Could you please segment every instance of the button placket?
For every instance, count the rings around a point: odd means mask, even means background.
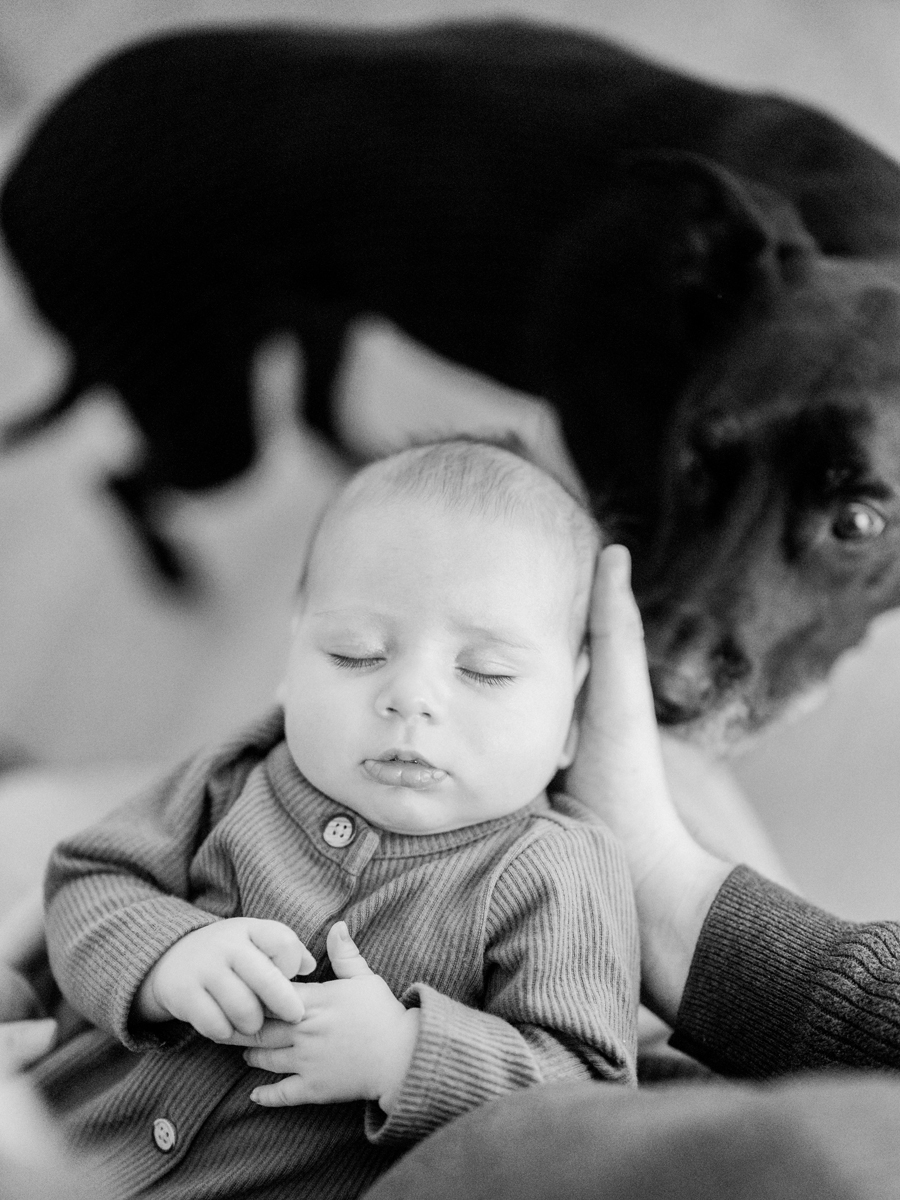
[[[374,830],[360,823],[357,831],[357,835],[352,846],[348,848],[341,865],[345,871],[353,875],[358,876],[364,871],[379,848],[380,842],[379,834]]]

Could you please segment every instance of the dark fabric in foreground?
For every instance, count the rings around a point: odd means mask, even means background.
[[[427,1139],[389,1171],[366,1196],[366,1200],[662,1200],[885,1200],[900,1194],[900,1082],[894,1078],[828,1073],[777,1084],[678,1084],[630,1093],[598,1084],[551,1085],[504,1097],[464,1116]]]
[[[671,1042],[721,1073],[771,1080],[767,1083],[682,1082],[645,1088],[634,1094],[598,1085],[549,1085],[492,1102],[438,1131],[391,1169],[367,1196],[368,1200],[686,1200],[878,1200],[900,1196],[900,1079],[890,1069],[900,1066],[900,924],[889,922],[856,924],[838,920],[743,866],[732,871],[713,903],[697,946]],[[830,1068],[776,1082],[772,1079],[811,1068]],[[854,1067],[880,1068],[880,1074],[850,1071]]]

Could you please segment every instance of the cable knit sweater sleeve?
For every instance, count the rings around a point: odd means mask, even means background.
[[[707,917],[694,956],[671,1043],[724,1074],[762,1078],[804,1069],[829,1067],[900,1068],[900,924],[889,922],[858,924],[838,920],[745,867],[737,867],[725,881]]]
[[[393,1113],[387,1120],[370,1104],[366,1131],[372,1140],[386,1144],[418,1139],[456,1116],[497,1095],[538,1083],[569,1079],[600,1079],[634,1084],[639,973],[637,927],[630,882],[620,847],[603,825],[586,823],[557,826],[519,851],[496,882],[486,928],[484,1011],[473,1009],[422,984],[415,985],[402,999],[420,1007],[420,1033],[413,1059]]]
[[[90,828],[61,843],[51,856],[45,883],[47,939],[51,968],[64,995],[81,1014],[135,1051],[162,1043],[170,1031],[168,1026],[131,1027],[128,1019],[137,990],[152,965],[178,938],[217,919],[187,902],[190,863],[198,844],[236,797],[245,780],[278,725],[274,717],[258,728],[212,753],[202,754]]]

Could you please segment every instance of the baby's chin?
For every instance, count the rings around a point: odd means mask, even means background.
[[[497,805],[495,796],[490,804],[479,804],[476,798],[468,797],[456,799],[445,791],[424,792],[400,787],[385,787],[373,796],[355,797],[346,801],[346,807],[353,810],[375,828],[400,835],[421,836],[447,833],[486,823],[506,817],[526,807],[535,797],[530,795],[524,799],[509,800],[508,804]]]
[[[396,834],[412,836],[423,836],[450,832],[489,820],[497,814],[484,814],[475,799],[455,796],[455,781],[449,777],[440,786],[429,789],[412,788],[364,782],[340,794],[328,793],[338,803],[353,811],[373,827]]]
[[[368,802],[348,805],[372,825],[385,831],[401,835],[422,836],[448,832],[477,823],[477,819],[462,815],[432,795],[401,787],[383,788],[386,794]]]

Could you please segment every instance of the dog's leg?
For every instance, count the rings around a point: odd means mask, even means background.
[[[336,387],[340,372],[348,324],[342,316],[317,314],[316,319],[305,324],[300,336],[304,357],[304,373],[302,414],[306,424],[344,457],[350,456],[343,443],[339,426]]]
[[[95,382],[76,360],[67,374],[60,390],[48,405],[34,411],[26,412],[23,416],[15,418],[0,431],[0,445],[5,450],[14,448],[20,443],[27,440],[43,431],[66,413],[89,387]]]
[[[153,512],[158,506],[161,489],[159,480],[151,469],[142,466],[133,471],[109,476],[105,485],[116,501],[118,510],[125,515],[156,576],[183,596],[196,590],[199,582],[195,573],[171,542],[157,529]]]
[[[124,405],[144,438],[144,456],[137,464],[109,477],[107,488],[130,523],[158,580],[170,585],[186,600],[202,583],[198,573],[162,530],[162,504],[171,493],[193,494],[216,488],[238,477],[252,465],[258,447],[251,398],[252,343],[245,330],[228,329],[218,315],[202,324],[185,320],[182,327],[164,338],[156,334],[136,349],[129,346],[121,349],[121,365],[114,382]]]

